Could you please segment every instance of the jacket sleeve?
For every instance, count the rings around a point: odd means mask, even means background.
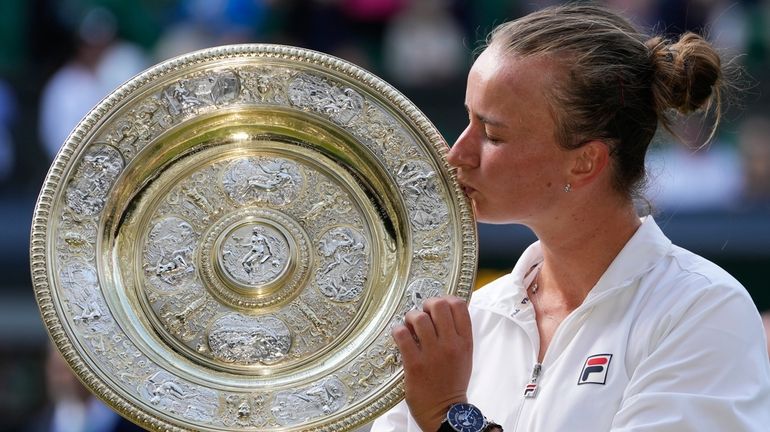
[[[634,346],[634,339],[646,341],[628,356],[626,365],[630,380],[619,409],[613,420],[612,431],[656,432],[721,431],[767,431],[770,424],[770,366],[762,324],[755,306],[746,293],[709,286],[699,296],[677,303],[683,306],[668,310],[657,319],[647,335],[638,338],[632,334],[629,346]]]
[[[410,415],[405,401],[403,401],[377,419],[372,425],[370,432],[403,432],[409,430],[408,426]]]

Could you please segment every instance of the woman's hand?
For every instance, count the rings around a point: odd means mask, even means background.
[[[405,372],[405,382],[406,400],[411,414],[423,431],[430,432],[437,430],[444,418],[448,408],[454,403],[467,402],[467,389],[472,368],[472,339],[471,322],[466,302],[459,298],[451,296],[428,298],[423,305],[423,310],[412,310],[406,314],[405,325],[394,328],[392,334],[401,353]]]

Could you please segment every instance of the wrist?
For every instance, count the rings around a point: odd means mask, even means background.
[[[422,431],[436,431],[446,419],[447,412],[451,406],[458,404],[467,403],[467,397],[463,394],[446,398],[429,409],[417,410],[410,406],[410,409],[412,416]],[[407,398],[407,404],[409,401],[407,396]]]
[[[479,408],[471,404],[465,403],[455,403],[450,406],[446,413],[442,422],[436,432],[503,432],[503,428],[499,425],[485,417]]]

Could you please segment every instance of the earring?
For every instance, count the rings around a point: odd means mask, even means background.
[[[570,192],[572,189],[572,187],[570,183],[567,183],[564,187],[564,192]]]

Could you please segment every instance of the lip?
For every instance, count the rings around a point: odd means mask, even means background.
[[[470,198],[471,194],[475,193],[476,189],[471,186],[468,181],[466,177],[462,171],[458,169],[457,174],[457,182],[464,193]]]
[[[469,197],[477,190],[470,186],[469,186],[466,184],[461,183],[460,186],[464,193]]]

